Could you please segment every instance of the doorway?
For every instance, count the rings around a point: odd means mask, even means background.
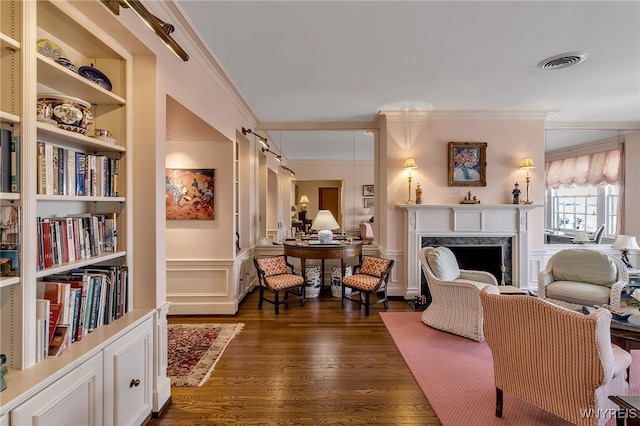
[[[341,229],[343,228],[341,219],[340,204],[340,188],[334,187],[319,187],[318,190],[319,210],[329,210],[337,221]]]

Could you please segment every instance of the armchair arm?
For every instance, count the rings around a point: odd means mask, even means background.
[[[619,280],[611,286],[610,299],[609,303],[611,307],[616,308],[621,308],[621,294],[624,288],[628,282],[626,282]]]
[[[553,275],[550,269],[547,269],[540,272],[538,276],[538,297],[542,299],[546,299],[546,286],[554,281]]]
[[[498,283],[494,275],[488,272],[483,271],[471,270],[460,270],[460,279],[461,279],[491,284],[497,287]]]

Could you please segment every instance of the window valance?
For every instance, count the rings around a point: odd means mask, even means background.
[[[550,161],[545,164],[545,178],[547,188],[557,188],[561,186],[584,186],[591,185],[596,186],[608,184],[614,184],[618,182],[621,155],[619,149],[615,149],[607,151]]]

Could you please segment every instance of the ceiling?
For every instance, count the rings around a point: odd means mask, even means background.
[[[638,128],[640,121],[640,2],[636,1],[340,1],[220,1],[181,0],[177,2],[261,123],[301,123],[369,121],[381,110],[483,110],[548,111],[548,125],[613,128],[617,125]],[[549,57],[566,52],[585,52],[587,60],[572,67],[556,70],[540,70],[537,64]],[[283,150],[289,158],[304,157],[304,153],[294,153],[297,144],[293,142]],[[277,139],[278,131],[270,131],[271,139]],[[341,132],[347,137],[354,138],[353,132]]]

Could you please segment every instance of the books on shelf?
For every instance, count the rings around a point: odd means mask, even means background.
[[[118,251],[117,236],[118,229],[116,212],[110,213],[89,213],[50,218],[38,217],[37,222],[38,256],[38,270],[44,269],[70,262],[89,258],[109,253],[114,253]]]
[[[0,206],[0,277],[10,277],[19,275],[20,267],[20,255],[19,251],[20,233],[20,206]]]
[[[127,293],[128,295],[128,268],[124,266],[95,266],[73,270],[68,273],[49,275],[38,283],[38,298],[47,290],[50,297],[62,298],[67,303],[61,302],[65,312],[60,315],[57,325],[63,324],[70,325],[69,344],[82,339],[82,337],[103,325],[107,325],[123,316],[128,310]]]
[[[55,327],[48,350],[48,356],[54,357],[59,356],[69,343],[68,344],[70,333],[70,325],[62,324]]]
[[[117,196],[117,181],[119,173],[119,159],[105,154],[89,153],[73,150],[53,145],[42,141],[38,141],[37,176],[37,184],[38,194],[49,195],[67,195],[113,197]]]
[[[0,192],[11,193],[19,193],[20,187],[19,185],[20,181],[19,169],[20,165],[20,137],[14,134],[11,130],[5,129],[0,129]]]

